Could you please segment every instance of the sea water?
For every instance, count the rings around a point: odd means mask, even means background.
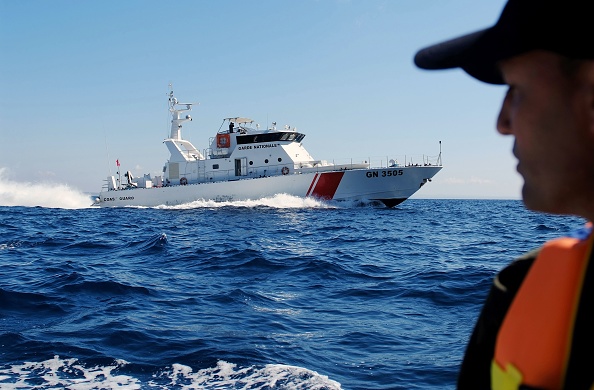
[[[107,388],[160,389],[453,389],[468,338],[495,273],[517,256],[554,237],[566,234],[584,224],[582,219],[531,213],[517,200],[409,200],[393,209],[371,204],[336,204],[281,195],[256,201],[228,203],[197,202],[176,207],[100,209],[88,207],[89,199],[72,203],[70,197],[51,197],[50,207],[0,206],[0,389],[100,389]]]

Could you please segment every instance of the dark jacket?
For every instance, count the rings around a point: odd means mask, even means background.
[[[516,294],[526,275],[540,251],[539,249],[524,255],[505,268],[497,275],[491,288],[468,344],[459,375],[458,380],[458,389],[463,390],[470,389],[474,390],[491,389],[491,364],[494,356],[496,339],[499,329]],[[594,260],[591,255],[582,290],[573,334],[573,338],[564,389],[592,389],[594,385]],[[522,385],[519,389],[531,389]]]

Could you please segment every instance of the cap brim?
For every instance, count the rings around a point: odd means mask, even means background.
[[[462,68],[471,76],[481,81],[492,84],[504,84],[501,74],[497,66],[497,62],[501,59],[501,51],[496,49],[497,43],[493,38],[493,27],[481,30],[433,45],[420,50],[414,57],[414,62],[419,68],[430,70],[458,68]]]

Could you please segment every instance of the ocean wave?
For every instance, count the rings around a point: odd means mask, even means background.
[[[66,285],[61,289],[69,293],[100,295],[112,296],[131,295],[151,295],[150,291],[147,287],[129,285],[110,280],[104,281],[86,281],[79,283]]]
[[[18,249],[25,250],[32,248],[39,247],[43,248],[46,247],[50,249],[57,248],[61,248],[73,243],[70,239],[55,238],[49,237],[36,237],[32,236],[25,239],[20,239],[8,242],[0,245],[0,250],[5,249]]]
[[[219,270],[224,270],[231,271],[240,269],[244,272],[253,273],[257,273],[269,268],[275,268],[280,265],[278,260],[267,260],[261,250],[246,248],[244,249],[225,245],[213,248],[208,252],[199,249],[199,259],[203,268],[210,271]]]
[[[118,374],[117,370],[126,365],[126,361],[116,361],[110,365],[87,367],[74,358],[68,359],[61,359],[58,355],[53,358],[39,362],[28,362],[0,369],[0,384],[3,389],[20,389],[24,388],[49,389],[55,388],[84,389],[105,389],[126,387],[132,389],[140,389],[140,380],[128,375]]]
[[[9,250],[18,248],[22,246],[23,245],[23,241],[17,240],[13,241],[11,241],[4,243],[0,243],[0,250]]]
[[[107,243],[94,240],[87,240],[85,241],[78,241],[61,245],[61,244],[57,243],[61,246],[61,250],[68,252],[70,254],[76,254],[87,255],[91,252],[96,251],[108,251],[114,248],[113,246]],[[56,244],[53,243],[54,247]]]
[[[38,362],[28,362],[0,367],[0,386],[4,389],[17,389],[28,388],[43,389],[66,388],[74,390],[126,388],[128,389],[242,389],[262,390],[274,388],[298,390],[341,390],[341,384],[323,375],[301,367],[279,364],[269,364],[262,366],[241,366],[221,360],[214,367],[195,370],[189,366],[181,364],[173,364],[169,367],[148,374],[144,372],[129,369],[129,363],[123,360],[115,360],[111,364],[97,365],[88,365],[75,358],[61,358],[55,355],[53,358]]]
[[[301,367],[278,364],[269,364],[262,367],[251,366],[247,367],[239,367],[235,364],[219,360],[216,367],[199,370],[195,372],[188,366],[177,364],[172,365],[171,370],[164,371],[161,375],[169,380],[169,385],[175,388],[181,387],[188,388],[203,387],[207,389],[211,388],[248,389],[268,389],[272,388],[302,390],[336,390],[341,389],[341,384],[325,376]]]
[[[137,255],[148,251],[159,250],[166,246],[168,242],[167,234],[163,233],[152,235],[152,236],[144,240],[126,243],[125,248],[125,252],[130,254],[130,249],[133,249],[132,255]]]
[[[297,276],[299,275],[306,276],[309,280],[322,282],[323,284],[334,283],[338,281],[347,281],[360,283],[384,280],[384,276],[375,274],[369,267],[352,266],[352,262],[357,260],[357,256],[350,256],[347,258],[335,254],[324,259],[316,258],[302,258],[292,264],[288,271],[289,275]]]
[[[36,316],[51,316],[63,314],[64,310],[57,304],[51,303],[54,299],[51,297],[38,293],[27,293],[7,290],[0,288],[0,313],[3,313],[5,317],[10,312],[12,316],[16,314],[20,315],[33,314]]]
[[[560,230],[556,227],[554,227],[548,226],[544,224],[539,224],[533,228],[535,229],[533,230],[540,231],[555,231]]]
[[[467,273],[460,273],[459,277],[451,274],[444,275],[444,277],[429,283],[418,283],[402,289],[400,296],[402,298],[410,298],[430,301],[438,307],[449,306],[461,306],[461,303],[470,306],[482,304],[492,283],[493,273],[491,272],[474,277]]]

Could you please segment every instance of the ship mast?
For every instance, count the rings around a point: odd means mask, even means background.
[[[177,99],[174,96],[173,90],[171,90],[169,96],[169,110],[172,116],[172,122],[170,135],[170,139],[177,140],[181,140],[181,133],[182,123],[193,120],[189,114],[182,118],[182,113],[186,112],[191,110],[192,103],[179,103]],[[187,108],[176,108],[176,106],[184,106]]]
[[[169,110],[172,115],[170,137],[164,140],[164,141],[171,154],[170,162],[184,162],[200,160],[204,159],[204,157],[194,146],[190,141],[182,139],[181,133],[182,123],[193,120],[190,115],[184,115],[184,113],[191,110],[193,103],[180,103],[174,96],[173,90],[171,88],[169,95]]]

